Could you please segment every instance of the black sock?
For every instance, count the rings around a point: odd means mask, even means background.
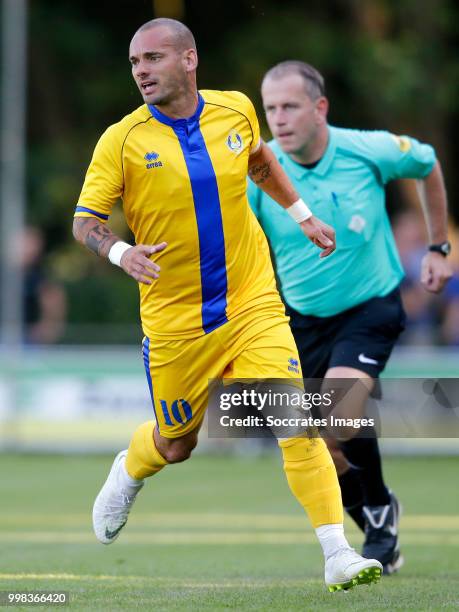
[[[339,444],[346,458],[352,466],[358,469],[363,492],[364,505],[373,506],[386,505],[390,503],[390,498],[388,490],[385,485],[382,472],[381,457],[379,451],[378,441],[376,437],[357,437]]]
[[[359,474],[357,469],[350,467],[346,472],[338,477],[341,490],[343,505],[346,511],[351,517],[360,529],[364,532],[365,520],[362,513],[363,503],[363,493]]]

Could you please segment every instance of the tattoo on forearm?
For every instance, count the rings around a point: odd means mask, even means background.
[[[271,165],[271,161],[264,163],[260,165],[255,165],[249,169],[248,173],[253,182],[258,185],[265,182],[267,180],[272,176]]]
[[[90,230],[85,240],[85,245],[91,250],[100,255],[107,255],[109,248],[114,241],[115,237],[109,228],[103,225],[98,225]]]
[[[98,222],[93,218],[83,218],[78,220],[74,231],[75,237],[89,249],[95,253],[102,256],[108,256],[108,252],[110,248],[118,239],[108,227]]]

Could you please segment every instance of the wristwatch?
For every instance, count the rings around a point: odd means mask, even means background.
[[[447,257],[451,252],[451,245],[449,241],[446,241],[439,244],[433,244],[428,247],[428,251],[435,252],[439,253],[445,257]]]

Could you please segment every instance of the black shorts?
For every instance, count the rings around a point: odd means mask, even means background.
[[[286,312],[290,319],[290,325],[298,348],[304,378],[323,378],[329,368],[341,366],[354,368],[362,371],[374,378],[378,377],[386,365],[394,345],[404,328],[406,317],[398,287],[384,297],[373,298],[357,306],[330,317],[318,317],[301,314],[286,305]]]

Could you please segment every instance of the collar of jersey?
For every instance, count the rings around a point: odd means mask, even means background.
[[[198,102],[196,110],[192,116],[187,118],[177,118],[175,119],[167,116],[160,111],[153,105],[147,105],[150,111],[154,118],[160,122],[169,126],[174,127],[182,125],[196,121],[199,117],[203,109],[205,103],[203,98],[198,91]]]
[[[306,168],[300,164],[291,159],[288,154],[284,153],[279,146],[280,155],[278,157],[281,164],[288,168],[290,172],[294,175],[296,179],[300,180],[309,174],[313,173],[321,176],[325,175],[333,161],[336,149],[336,141],[333,127],[329,126],[329,140],[323,156],[318,165],[311,169]]]

